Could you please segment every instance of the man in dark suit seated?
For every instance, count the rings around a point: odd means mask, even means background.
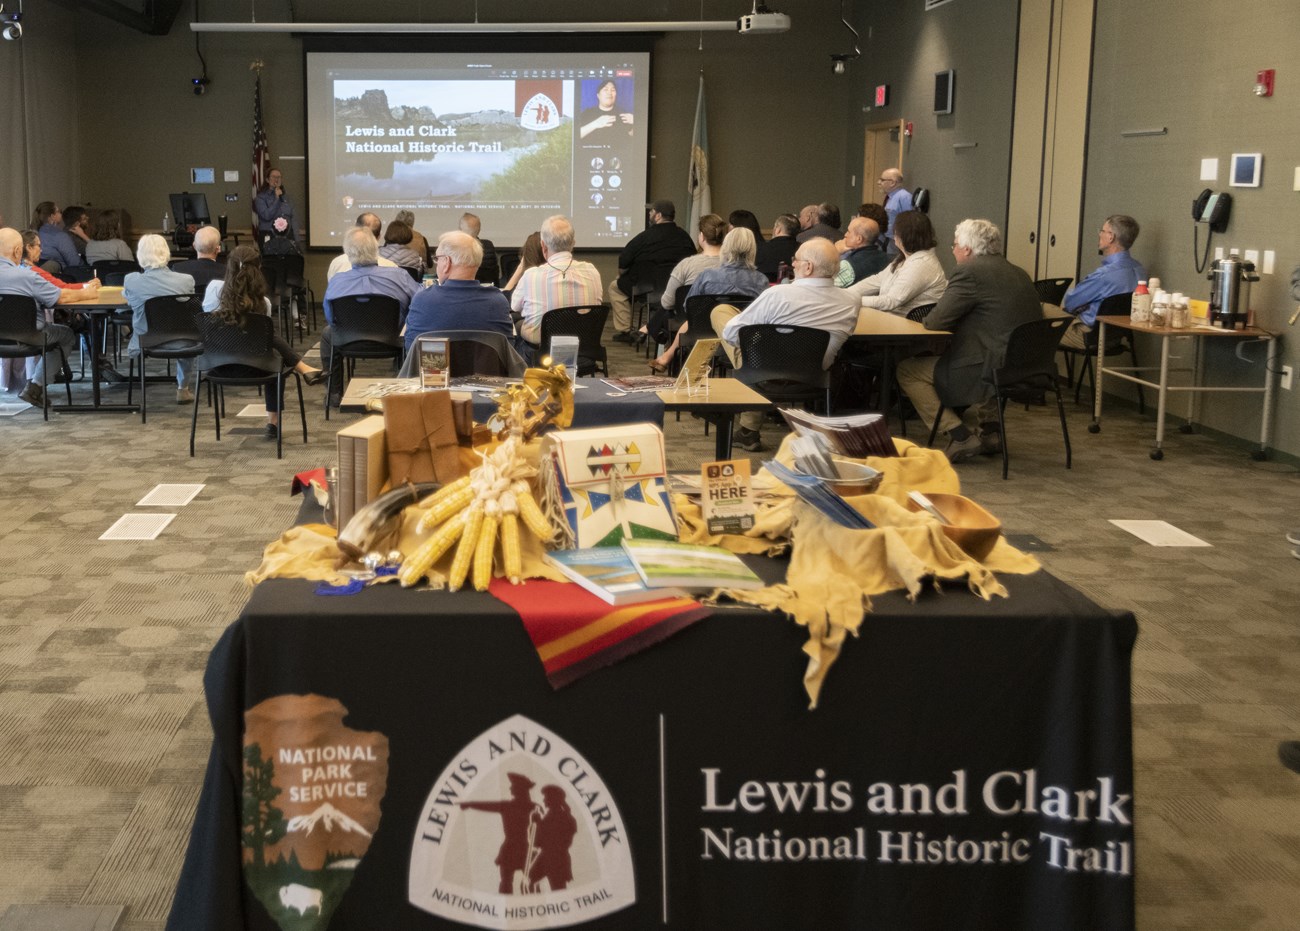
[[[1004,259],[1001,232],[987,219],[966,219],[956,227],[952,249],[958,265],[950,275],[946,291],[923,323],[927,329],[952,331],[953,336],[941,356],[914,357],[899,362],[896,377],[924,423],[932,425],[942,402],[945,409],[940,426],[950,437],[945,452],[951,462],[960,462],[979,453],[999,453],[1002,441],[989,373],[1002,364],[1011,332],[1020,325],[1043,317],[1034,283],[1024,271]],[[960,418],[952,407],[967,408]]]
[[[648,227],[632,238],[622,250],[618,261],[619,277],[609,285],[607,292],[614,328],[613,339],[622,342],[634,342],[638,338],[631,331],[631,296],[641,270],[658,266],[666,268],[665,276],[682,259],[695,253],[696,247],[692,237],[675,223],[675,205],[670,200],[658,200],[647,206]]]
[[[197,255],[196,259],[180,262],[172,267],[174,271],[189,275],[195,280],[195,294],[203,295],[211,281],[224,279],[226,267],[217,260],[221,249],[221,235],[215,227],[205,226],[195,232],[193,244]]]
[[[465,233],[477,240],[482,249],[483,255],[482,261],[476,273],[476,279],[481,282],[495,285],[500,276],[499,262],[493,241],[481,239],[481,220],[477,215],[467,212],[462,215],[458,225],[460,232]]]
[[[758,270],[767,276],[769,281],[776,281],[781,264],[790,265],[799,244],[795,237],[800,228],[798,217],[792,214],[783,214],[774,221],[771,239],[758,243],[755,265]]]

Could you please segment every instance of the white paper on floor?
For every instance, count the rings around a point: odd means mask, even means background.
[[[237,418],[259,418],[264,417],[267,413],[264,402],[261,403],[249,404],[239,411],[236,415]]]
[[[1212,545],[1164,521],[1158,520],[1109,520],[1115,526],[1132,534],[1150,545],[1161,547],[1208,547]]]
[[[32,406],[22,401],[17,401],[13,402],[0,402],[0,416],[13,416],[18,414],[31,408]]]
[[[154,540],[177,515],[171,514],[125,514],[98,539],[103,540]]]
[[[136,506],[159,506],[178,507],[188,505],[206,486],[202,484],[159,484],[148,494],[138,502]]]

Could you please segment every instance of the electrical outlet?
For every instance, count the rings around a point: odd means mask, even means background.
[[[1281,372],[1281,377],[1280,384],[1282,389],[1287,390],[1292,390],[1292,384],[1293,368],[1289,365],[1283,365]]]

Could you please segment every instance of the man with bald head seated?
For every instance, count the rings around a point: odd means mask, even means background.
[[[838,206],[830,203],[823,203],[816,206],[815,222],[796,236],[797,240],[801,243],[817,237],[826,238],[833,243],[841,238],[840,224],[841,220],[841,214]]]
[[[483,255],[481,243],[468,233],[456,231],[442,234],[436,246],[434,264],[439,285],[421,289],[412,300],[407,318],[405,343],[408,354],[417,335],[430,330],[474,330],[498,332],[510,340],[514,335],[509,302],[499,289],[481,283],[475,279]]]
[[[98,284],[88,285],[80,290],[62,289],[22,266],[24,245],[22,234],[11,228],[0,228],[0,295],[23,295],[33,298],[37,305],[34,323],[35,329],[44,330],[49,350],[38,362],[30,380],[19,394],[20,399],[34,406],[44,406],[44,386],[48,384],[51,370],[57,374],[61,357],[53,351],[56,345],[62,348],[64,360],[76,345],[76,339],[70,327],[46,322],[45,310],[61,301],[65,303],[95,299],[98,295]]]
[[[224,279],[226,267],[218,261],[218,257],[221,250],[221,237],[218,229],[210,226],[205,226],[196,231],[193,244],[198,258],[178,263],[171,267],[174,271],[190,275],[195,281],[195,293],[204,294],[212,281]]]
[[[875,220],[860,216],[852,219],[844,239],[844,249],[841,257],[852,269],[853,277],[850,283],[856,283],[882,270],[892,260],[879,243],[880,229]]]
[[[801,244],[794,258],[795,280],[791,283],[768,288],[742,311],[730,305],[718,305],[711,314],[712,325],[723,341],[723,349],[736,367],[743,367],[744,361],[737,353],[740,327],[756,324],[781,324],[823,329],[831,334],[822,362],[822,369],[830,368],[843,344],[857,325],[859,302],[857,296],[835,287],[833,279],[838,270],[840,259],[831,240],[818,237]],[[742,449],[753,451],[763,448],[759,432],[763,415],[757,411],[738,415],[739,428],[732,441]]]
[[[382,222],[378,216],[371,212],[364,212],[358,216],[355,222],[355,228],[364,228],[371,232],[376,242],[376,250],[378,246],[382,227]],[[327,270],[327,282],[333,279],[335,275],[350,268],[351,264],[346,249],[343,253],[333,259]],[[398,268],[397,263],[383,256],[377,256],[377,264],[381,267]]]

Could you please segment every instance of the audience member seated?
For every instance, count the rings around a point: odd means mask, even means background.
[[[378,251],[379,256],[390,259],[399,267],[414,269],[423,274],[426,264],[425,259],[410,247],[412,236],[410,227],[402,221],[394,220],[388,226],[384,233],[384,244]]]
[[[1111,296],[1135,291],[1138,281],[1148,278],[1145,268],[1133,258],[1129,252],[1141,229],[1135,219],[1126,215],[1112,215],[1105,220],[1099,232],[1098,250],[1103,257],[1100,266],[1070,288],[1063,299],[1062,308],[1076,317],[1067,329],[1060,343],[1062,347],[1082,350],[1086,348],[1085,339],[1095,325],[1098,310],[1102,301]]]
[[[540,231],[529,234],[521,249],[519,262],[503,290],[507,295],[514,291],[523,275],[528,270],[542,265],[545,261],[543,251]]]
[[[395,266],[379,264],[378,245],[372,231],[365,225],[346,232],[343,247],[348,266],[346,270],[338,272],[328,283],[323,300],[323,308],[327,325],[322,332],[320,350],[322,360],[328,362],[332,355],[332,299],[355,295],[376,295],[396,298],[400,308],[400,319],[404,323],[410,303],[421,288],[406,271]],[[336,405],[343,392],[343,364],[341,355],[333,355],[330,404]]]
[[[399,210],[395,216],[395,220],[406,224],[410,229],[412,238],[408,246],[414,252],[428,265],[430,261],[430,253],[427,238],[415,229],[415,220],[413,212],[409,210]]]
[[[50,350],[37,361],[25,386],[19,393],[19,398],[32,406],[43,407],[45,386],[50,382],[51,365],[58,378],[59,356],[53,351],[55,346],[61,347],[65,360],[76,346],[76,338],[71,328],[47,321],[47,315],[58,302],[68,303],[95,299],[98,295],[98,284],[94,283],[80,290],[62,289],[22,266],[23,250],[23,235],[11,228],[0,228],[0,294],[29,296],[35,300],[37,308],[34,324],[36,329],[45,331]]]
[[[500,266],[496,250],[492,241],[481,238],[481,220],[477,215],[467,212],[461,216],[458,226],[459,231],[469,235],[478,241],[483,251],[483,259],[477,273],[477,280],[495,285],[500,275]]]
[[[653,333],[655,342],[667,342],[666,333],[670,332],[669,320],[677,309],[676,296],[680,288],[691,286],[701,271],[717,268],[720,262],[720,246],[729,226],[716,214],[706,214],[699,219],[696,241],[698,252],[681,260],[673,268],[659,302],[660,310],[653,312],[646,323],[638,330],[642,336]]]
[[[616,281],[611,283],[608,290],[614,332],[612,338],[622,342],[633,342],[637,339],[631,332],[631,296],[641,270],[657,266],[672,266],[682,259],[694,254],[696,249],[691,237],[675,223],[675,205],[670,200],[657,200],[648,207],[648,227],[630,240],[621,251],[618,262],[619,273]]]
[[[63,209],[63,219],[64,229],[69,235],[79,255],[84,256],[86,247],[91,238],[89,227],[90,218],[87,210],[79,206],[69,206]]]
[[[224,269],[226,277],[210,282],[205,292],[204,309],[223,324],[244,329],[246,318],[255,315],[270,315],[271,304],[266,292],[266,281],[261,269],[262,258],[257,248],[244,244],[233,250]],[[309,385],[319,384],[326,377],[323,371],[308,366],[282,337],[274,334],[272,342],[285,367],[297,371]],[[284,397],[269,390],[265,393],[267,417],[265,434],[267,439],[276,439]]]
[[[777,281],[781,266],[790,264],[799,245],[796,235],[799,230],[799,219],[792,214],[782,214],[774,221],[771,239],[764,241],[758,241],[755,262],[756,268],[766,276],[769,282]]]
[[[380,238],[381,222],[379,217],[374,213],[366,212],[359,215],[355,222],[355,227],[369,230],[376,241],[376,250]],[[343,253],[333,259],[327,269],[327,282],[331,281],[338,272],[347,271],[351,265],[345,248]],[[396,268],[397,264],[390,259],[382,256],[377,256],[377,262],[378,266]]]
[[[468,234],[456,231],[445,233],[439,237],[435,255],[435,268],[439,284],[420,290],[412,300],[406,322],[405,345],[408,354],[418,334],[432,330],[474,330],[498,332],[510,340],[514,335],[509,302],[497,288],[479,282],[475,276],[482,258],[482,248],[478,240]]]
[[[765,291],[769,285],[767,278],[753,266],[756,247],[753,234],[747,227],[736,227],[726,234],[720,248],[720,265],[702,270],[691,285],[686,299],[699,295],[741,295],[755,297]],[[688,323],[683,323],[671,343],[663,353],[648,363],[651,371],[661,375],[666,372],[678,348],[681,335],[689,330]]]
[[[51,200],[38,204],[32,215],[31,228],[36,230],[42,241],[42,254],[39,262],[46,270],[56,274],[64,268],[80,265],[82,260],[73,238],[64,230],[61,210]]]
[[[99,284],[97,279],[91,283],[67,282],[40,267],[38,263],[41,250],[41,243],[39,235],[33,230],[28,229],[21,232],[23,243],[23,256],[22,265],[52,284],[61,289],[80,290],[92,285],[98,289]]]
[[[925,328],[952,331],[952,337],[940,356],[918,356],[903,360],[897,366],[897,380],[925,424],[932,425],[942,402],[944,413],[940,426],[950,437],[945,452],[952,463],[967,460],[977,453],[995,454],[1001,451],[1002,439],[998,423],[996,401],[989,374],[1002,364],[1011,332],[1020,325],[1043,317],[1035,285],[1026,273],[1003,258],[1001,232],[992,222],[982,219],[966,219],[956,226],[952,250],[957,263],[942,297],[924,321]],[[960,417],[952,408],[966,408]]]
[[[222,246],[219,229],[209,226],[205,226],[196,231],[193,244],[197,255],[196,259],[180,262],[173,266],[173,270],[191,276],[195,283],[195,293],[205,294],[211,283],[223,280],[227,269],[217,260]]]
[[[819,237],[828,239],[833,243],[841,238],[841,214],[838,206],[830,203],[823,203],[815,206],[816,214],[815,222],[810,226],[805,228],[796,238],[802,244],[810,239]]]
[[[135,255],[122,237],[121,214],[117,209],[110,209],[99,214],[95,221],[91,240],[85,247],[85,262],[91,265],[99,261],[134,261]]]
[[[553,215],[543,222],[540,233],[544,263],[523,273],[511,297],[511,308],[522,316],[520,334],[524,341],[533,347],[538,346],[541,334],[541,318],[548,310],[565,307],[601,304],[602,286],[599,272],[593,264],[575,259],[572,252],[575,246],[575,235],[571,222],[563,215]]]
[[[899,253],[888,266],[881,271],[850,286],[847,290],[861,299],[862,305],[904,316],[916,307],[936,303],[947,289],[947,278],[935,252],[936,240],[932,225],[927,215],[918,211],[906,211],[897,218],[894,237]],[[858,218],[861,222],[871,224],[864,218]]]
[[[858,282],[879,272],[891,262],[889,256],[879,243],[879,227],[874,220],[860,216],[852,219],[844,239],[844,248],[840,249],[842,262],[842,268],[847,263],[852,277],[848,282],[843,284],[837,279],[837,285],[845,287]]]
[[[190,275],[171,270],[168,266],[170,248],[161,235],[147,233],[137,243],[136,260],[143,271],[127,274],[123,283],[123,296],[132,310],[132,332],[128,346],[128,354],[133,360],[140,357],[139,336],[147,330],[144,308],[147,301],[156,297],[172,295],[190,295],[195,293],[195,281]],[[192,360],[176,359],[177,403],[183,404],[194,400],[189,384]]]
[[[750,230],[754,237],[756,243],[762,243],[764,239],[763,231],[755,214],[748,210],[738,209],[731,212],[728,217],[728,230],[743,227]]]
[[[831,240],[815,237],[800,246],[794,258],[795,279],[792,283],[768,288],[743,310],[725,304],[715,307],[711,315],[712,325],[721,338],[724,350],[735,367],[743,367],[743,359],[736,354],[740,327],[756,324],[782,324],[824,329],[831,334],[822,363],[824,369],[830,367],[846,339],[856,327],[858,315],[858,299],[834,285],[833,279],[838,267],[839,257]],[[756,451],[762,448],[760,431],[763,415],[760,411],[738,414],[739,427],[732,441],[743,450]]]

